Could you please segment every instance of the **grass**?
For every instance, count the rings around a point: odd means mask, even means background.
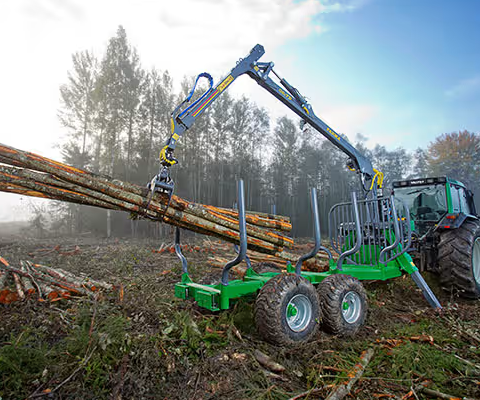
[[[97,279],[120,281],[125,285],[125,298],[121,304],[113,295],[94,300],[82,299],[53,303],[24,302],[2,307],[2,323],[0,327],[0,397],[7,399],[27,398],[30,394],[58,388],[57,393],[61,398],[108,399],[117,394],[124,398],[175,399],[197,398],[208,399],[287,399],[310,388],[320,388],[344,381],[364,350],[373,346],[376,353],[365,371],[363,379],[356,384],[354,398],[373,399],[379,394],[406,395],[411,385],[426,379],[431,381],[431,387],[449,394],[480,398],[480,373],[457,358],[453,354],[480,365],[480,351],[474,337],[479,334],[480,302],[460,302],[445,296],[440,300],[449,306],[444,316],[436,316],[428,307],[410,279],[397,279],[389,282],[367,284],[370,312],[365,328],[355,338],[340,338],[321,333],[314,342],[288,348],[278,348],[262,341],[256,333],[253,320],[253,301],[240,300],[228,312],[212,313],[198,308],[192,303],[173,298],[173,285],[179,277],[179,266],[174,256],[153,254],[150,247],[140,244],[110,245],[103,254],[86,251],[78,255],[61,258],[54,254],[44,262],[90,273]],[[280,379],[271,376],[254,358],[253,349],[259,349],[287,368]],[[197,258],[190,268],[198,278],[210,272],[203,259]],[[28,254],[29,248],[21,248],[21,254]],[[433,336],[433,344],[426,340],[426,336]],[[402,340],[393,343],[386,339]],[[419,394],[419,400],[428,398]]]

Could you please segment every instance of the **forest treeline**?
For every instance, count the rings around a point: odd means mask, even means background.
[[[310,236],[312,231],[309,201],[309,188],[316,187],[319,192],[320,217],[326,230],[327,212],[333,204],[348,199],[352,190],[359,190],[358,177],[346,168],[346,156],[312,128],[300,129],[300,119],[284,117],[272,122],[267,110],[246,97],[234,98],[225,91],[182,138],[177,144],[176,154],[180,164],[172,168],[176,194],[196,202],[231,207],[236,198],[236,180],[245,180],[247,209],[270,212],[275,204],[276,213],[291,216],[294,228],[293,236]],[[176,91],[169,72],[154,68],[148,70],[143,67],[137,50],[128,42],[125,30],[120,25],[115,36],[110,39],[103,55],[97,55],[85,50],[72,55],[73,64],[66,83],[60,87],[61,103],[59,118],[68,135],[61,145],[63,159],[66,163],[98,173],[145,186],[159,169],[158,154],[170,133],[170,113],[186,96],[193,85],[194,77],[185,77]],[[374,166],[384,172],[387,186],[393,181],[405,178],[448,175],[462,181],[476,191],[479,174],[479,135],[471,132],[459,131],[438,136],[427,148],[409,152],[403,148],[389,149],[377,144],[373,149],[365,148],[365,138],[358,134],[353,145],[371,160]],[[132,221],[126,213],[113,213],[110,230],[107,226],[107,211],[63,203],[56,203],[55,207],[55,230],[75,234],[89,232],[93,234],[123,236],[130,235],[149,236],[163,234],[157,223]]]

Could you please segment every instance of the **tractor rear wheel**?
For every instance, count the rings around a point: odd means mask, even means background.
[[[364,288],[360,281],[352,276],[340,274],[327,276],[318,286],[317,290],[319,294],[322,313],[322,328],[329,333],[345,336],[351,336],[357,333],[360,328],[364,323],[367,313],[367,296]]]
[[[441,285],[446,289],[450,291],[454,291],[462,297],[475,299],[480,297],[480,221],[466,220],[459,229],[447,230],[441,233],[440,240],[438,247],[438,261]]]
[[[303,277],[292,274],[279,274],[267,281],[260,291],[255,303],[255,320],[259,333],[266,341],[280,345],[287,345],[309,340],[317,333],[320,311],[320,307],[317,292],[311,283]]]

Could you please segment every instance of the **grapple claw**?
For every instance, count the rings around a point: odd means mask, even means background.
[[[151,200],[155,192],[160,193],[168,196],[168,202],[164,212],[160,221],[161,223],[164,218],[171,201],[173,195],[174,187],[174,181],[170,176],[169,167],[163,166],[159,172],[159,174],[154,176],[151,181],[146,185],[150,193],[149,199],[146,208],[150,205]]]

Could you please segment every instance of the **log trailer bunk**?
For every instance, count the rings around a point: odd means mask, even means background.
[[[311,106],[299,91],[278,75],[273,69],[275,63],[258,61],[265,52],[263,46],[257,44],[246,57],[240,60],[225,78],[215,86],[210,74],[204,72],[197,77],[193,88],[185,99],[171,114],[171,136],[160,153],[161,169],[148,185],[152,193],[156,191],[171,196],[174,188],[174,183],[170,176],[170,167],[179,162],[173,157],[177,141],[222,93],[242,74],[248,75],[271,94],[302,118],[304,124],[309,124],[349,156],[347,167],[358,174],[365,194],[360,200],[353,191],[350,201],[335,205],[329,212],[328,229],[331,245],[340,256],[335,260],[329,250],[321,245],[320,228],[316,189],[311,189],[311,204],[314,227],[315,244],[312,251],[300,257],[295,266],[288,265],[286,273],[272,272],[258,273],[249,267],[243,279],[229,281],[229,270],[246,258],[247,244],[243,181],[238,181],[238,197],[240,244],[237,257],[224,266],[220,283],[207,285],[193,282],[189,275],[187,262],[180,249],[180,232],[177,227],[175,241],[177,254],[182,262],[182,280],[175,285],[175,296],[184,299],[194,299],[200,306],[213,311],[229,309],[233,300],[245,296],[257,295],[255,307],[255,319],[259,332],[265,340],[278,344],[286,344],[307,340],[314,336],[319,324],[324,330],[337,334],[350,335],[356,333],[365,320],[367,308],[367,298],[360,280],[385,280],[401,276],[405,272],[411,275],[431,306],[440,309],[440,304],[423,279],[407,251],[411,242],[411,234],[409,209],[390,196],[382,196],[383,174],[379,171],[343,137],[316,116]],[[315,256],[320,251],[327,252],[329,260],[329,270],[325,272],[312,272],[302,271],[302,262]],[[209,81],[209,88],[196,100],[189,105],[200,77]],[[276,75],[280,85],[270,78],[270,74]]]

